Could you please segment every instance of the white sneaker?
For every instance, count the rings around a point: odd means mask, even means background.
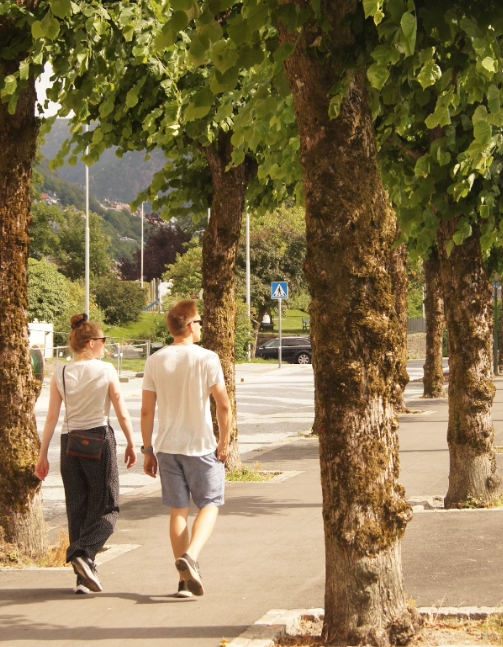
[[[76,594],[88,594],[90,593],[90,589],[82,583],[81,577],[77,575],[77,579],[76,586],[73,591]]]
[[[188,590],[186,585],[185,580],[180,580],[178,586],[178,590],[175,596],[179,598],[187,598],[192,597],[193,594]]]

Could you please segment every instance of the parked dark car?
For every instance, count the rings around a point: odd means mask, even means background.
[[[310,364],[312,353],[310,339],[306,337],[282,337],[282,360],[293,363],[304,364]],[[266,342],[261,346],[257,348],[255,356],[265,359],[278,359],[279,337]]]

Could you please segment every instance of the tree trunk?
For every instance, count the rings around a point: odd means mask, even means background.
[[[396,248],[391,250],[390,274],[392,290],[394,296],[396,315],[398,324],[397,333],[397,364],[392,397],[396,412],[408,412],[404,399],[404,392],[409,380],[407,369],[407,360],[408,356],[407,341],[408,310],[407,297],[408,282],[407,271],[407,250],[404,242]],[[400,238],[401,232],[400,227],[397,221],[396,228],[396,239]]]
[[[39,448],[39,441],[34,413],[34,407],[40,388],[39,382],[34,378],[30,360],[27,323],[27,262],[29,239],[31,166],[35,155],[38,126],[34,115],[36,95],[33,77],[21,94],[14,115],[9,114],[6,103],[0,103],[0,368],[0,443],[3,451],[0,472],[0,525],[6,542],[17,544],[21,553],[31,556],[41,555],[47,547],[39,480],[33,475]],[[11,62],[2,61],[1,68],[3,74],[11,74],[15,67]],[[0,40],[6,27],[0,23]]]
[[[488,273],[484,267],[480,243],[480,229],[474,225],[472,235],[460,245],[454,245],[448,258],[444,245],[456,231],[457,219],[453,218],[447,222],[440,220],[438,235],[438,243],[443,291],[446,308],[446,320],[450,344],[449,367],[449,403],[448,440],[450,459],[449,486],[444,506],[451,509],[471,500],[489,501],[499,493],[500,480],[496,473],[496,463],[493,445],[494,432],[491,414],[492,405],[495,389],[492,380],[492,299]]]
[[[320,454],[326,558],[324,643],[386,645],[389,641],[403,643],[413,634],[417,625],[417,613],[408,610],[403,588],[400,552],[401,537],[412,514],[399,481],[397,422],[392,400],[397,360],[397,324],[390,278],[391,246],[395,238],[396,222],[378,171],[374,133],[364,69],[356,72],[337,119],[329,120],[329,90],[344,77],[341,49],[350,48],[355,40],[345,19],[357,9],[358,0],[330,2],[322,0],[321,12],[330,22],[331,56],[318,56],[310,46],[322,32],[306,30],[294,54],[284,64],[294,102],[300,137],[306,212],[307,253],[305,271],[312,299],[310,308],[315,384],[315,416],[320,438]],[[280,24],[280,41],[297,39]],[[309,2],[298,1],[302,8],[311,6]]]
[[[253,334],[252,343],[250,347],[250,358],[254,360],[255,356],[258,342],[258,337],[263,316],[268,312],[269,306],[265,305],[258,309],[257,318],[253,320]]]
[[[233,165],[226,173],[225,169],[231,160],[232,146],[230,140],[233,133],[220,131],[216,145],[202,149],[211,171],[213,188],[211,216],[203,238],[203,263],[202,267],[204,303],[204,346],[219,354],[232,410],[232,422],[229,457],[226,465],[228,470],[242,469],[242,465],[239,448],[236,412],[235,377],[235,336],[236,324],[235,273],[236,257],[240,234],[245,195],[250,173],[250,163],[247,159],[237,167]],[[214,402],[212,408],[215,433],[219,434],[215,413]]]
[[[444,318],[443,309],[444,305],[440,273],[440,263],[437,250],[430,251],[430,257],[424,261],[425,287],[426,340],[426,358],[424,366],[423,393],[424,398],[436,398],[445,396],[443,385],[444,380],[442,359],[443,355],[443,336]]]
[[[500,376],[503,374],[503,291],[502,293],[502,297],[498,305],[500,318],[499,322],[499,326],[498,349],[499,350],[498,357],[498,369]]]

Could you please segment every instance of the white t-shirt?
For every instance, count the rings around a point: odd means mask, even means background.
[[[61,432],[68,432],[68,425],[71,430],[86,430],[101,426],[106,426],[110,408],[109,386],[112,378],[116,373],[114,366],[109,363],[94,359],[75,362],[66,364],[65,375],[67,408]],[[65,398],[62,378],[63,366],[57,366],[55,373],[55,378],[57,387],[65,403]]]
[[[155,392],[157,396],[158,416],[158,432],[154,446],[156,451],[191,456],[203,456],[215,451],[217,444],[214,435],[210,408],[209,389],[216,384],[225,382],[218,354],[193,344],[189,345],[177,344],[165,347],[154,354],[146,361],[142,389]]]

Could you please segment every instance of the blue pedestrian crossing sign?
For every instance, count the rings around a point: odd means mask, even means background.
[[[286,281],[271,282],[271,299],[284,299],[288,298],[288,286]]]

